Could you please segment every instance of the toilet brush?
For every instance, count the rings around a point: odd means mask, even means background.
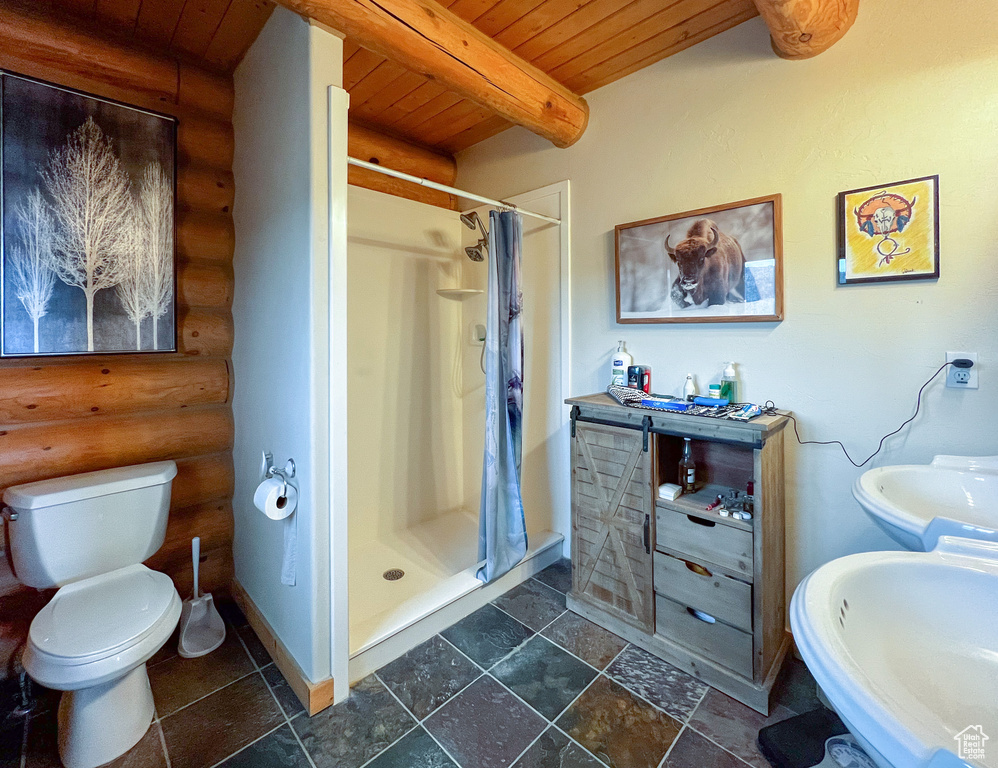
[[[200,538],[195,536],[192,541],[193,581],[193,597],[183,602],[180,624],[178,651],[179,655],[185,658],[192,658],[206,655],[220,646],[225,638],[226,630],[224,622],[213,602],[212,594],[199,595],[198,579],[200,552]]]

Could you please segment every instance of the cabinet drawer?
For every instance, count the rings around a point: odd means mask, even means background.
[[[689,607],[657,594],[656,599],[656,629],[657,633],[749,679],[753,678],[753,636],[718,621],[711,623],[693,615]]]
[[[683,556],[689,556],[695,561],[717,565],[731,572],[752,580],[753,576],[753,534],[749,531],[722,524],[692,515],[684,514],[659,507],[656,513],[657,530],[656,541],[659,547]]]
[[[716,572],[711,572],[703,566],[685,561],[657,551],[654,560],[654,586],[656,592],[679,603],[697,608],[726,623],[748,632],[752,631],[752,589],[751,585]]]

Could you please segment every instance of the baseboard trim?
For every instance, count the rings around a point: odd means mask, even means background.
[[[315,683],[309,680],[253,601],[237,579],[231,581],[231,590],[233,598],[246,617],[249,624],[288,683],[305,708],[309,716],[314,715],[333,704],[334,681],[331,677]]]

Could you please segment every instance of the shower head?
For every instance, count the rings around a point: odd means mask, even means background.
[[[470,260],[476,262],[480,262],[484,260],[484,251],[487,247],[487,241],[483,238],[479,240],[477,245],[473,247],[466,247],[465,251]]]
[[[484,225],[477,211],[473,211],[470,213],[464,213],[460,214],[460,219],[462,223],[470,229],[474,230],[476,226],[481,230],[483,237],[487,241],[489,234]]]

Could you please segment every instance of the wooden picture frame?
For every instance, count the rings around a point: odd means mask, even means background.
[[[934,175],[840,192],[837,198],[838,232],[839,236],[837,265],[838,281],[840,285],[938,279],[940,274],[939,241],[939,175]]]
[[[616,321],[621,324],[690,323],[777,322],[783,320],[782,195],[775,194],[633,222],[615,226],[615,265]]]
[[[177,118],[0,69],[0,358],[106,354],[173,353],[177,351],[177,267],[176,244],[177,179]]]

